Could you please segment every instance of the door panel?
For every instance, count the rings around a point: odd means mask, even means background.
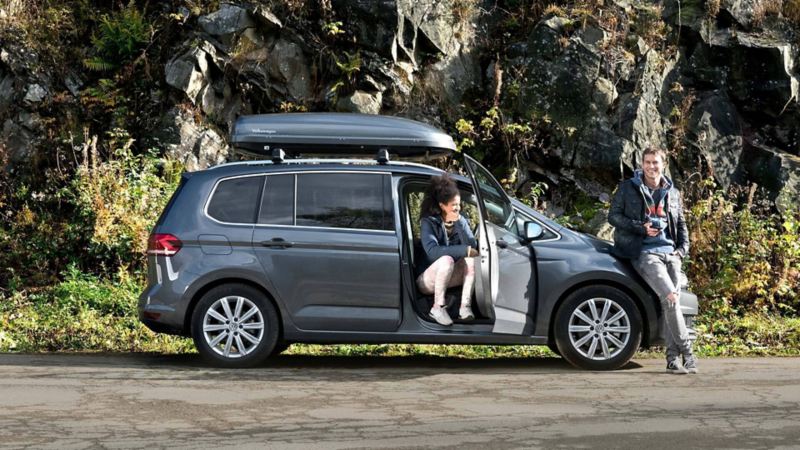
[[[494,300],[495,318],[494,331],[499,333],[532,335],[534,323],[532,315],[532,299],[535,299],[535,266],[531,247],[523,242],[515,235],[506,232],[497,240],[498,276],[497,296]],[[503,231],[498,229],[498,234]]]
[[[478,303],[493,311],[494,323],[493,332],[507,334],[531,334],[533,330],[532,312],[534,307],[536,287],[535,278],[535,262],[531,248],[519,238],[514,210],[509,199],[499,184],[489,172],[472,158],[464,155],[466,165],[479,200],[479,209],[481,217],[479,246],[481,253],[479,260],[479,269],[476,274],[476,285],[480,282],[481,292],[476,291]]]
[[[397,236],[392,233],[308,229],[288,227],[257,227],[253,236],[254,249],[268,277],[277,290],[297,326],[302,329],[315,330],[390,331],[396,329],[400,321],[400,268]]]

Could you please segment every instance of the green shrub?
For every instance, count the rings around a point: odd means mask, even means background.
[[[10,292],[20,289],[54,284],[70,264],[96,274],[115,274],[120,267],[126,267],[134,273],[144,268],[146,240],[149,232],[179,181],[182,168],[176,161],[156,157],[152,152],[136,156],[131,149],[132,141],[124,131],[118,130],[108,136],[107,145],[109,157],[103,160],[96,138],[88,138],[83,147],[83,159],[73,172],[49,170],[45,173],[0,180],[0,244],[4,250],[0,255],[0,286],[8,286]]]
[[[143,49],[150,40],[152,33],[152,28],[146,21],[143,14],[139,11],[131,0],[128,5],[110,15],[105,14],[101,16],[98,27],[91,40],[93,45],[94,56],[86,59],[84,63],[87,68],[98,71],[112,70],[128,63]]]
[[[180,164],[173,160],[157,158],[153,153],[134,155],[131,148],[133,142],[122,129],[110,134],[111,157],[100,162],[95,139],[90,142],[85,152],[85,159],[79,168],[71,185],[78,217],[91,228],[89,251],[97,259],[109,261],[111,267],[128,266],[135,271],[144,267],[147,238],[152,227],[179,181],[182,168]]]
[[[136,312],[137,296],[144,287],[122,272],[113,280],[104,280],[81,272],[72,266],[64,274],[64,281],[42,289],[17,291],[5,297],[0,296],[0,351],[38,352],[43,351],[138,351],[183,352],[192,351],[193,347],[189,340],[177,337],[154,334],[138,321]]]
[[[728,195],[718,190],[696,202],[689,211],[688,218],[692,245],[691,258],[687,272],[693,284],[693,288],[712,310],[707,313],[721,317],[734,314],[773,312],[788,315],[795,315],[800,307],[800,216],[796,210],[780,214],[750,205],[741,206]]]

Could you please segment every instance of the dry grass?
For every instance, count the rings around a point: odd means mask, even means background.
[[[721,5],[721,0],[706,0],[705,7],[708,18],[714,19],[719,13]]]
[[[783,5],[783,14],[785,18],[796,26],[800,26],[800,0],[784,0]]]
[[[784,0],[760,0],[753,5],[753,20],[752,22],[754,26],[760,26],[768,16],[779,16],[783,9]]]

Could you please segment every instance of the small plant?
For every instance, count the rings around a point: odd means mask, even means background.
[[[355,80],[355,76],[360,70],[362,61],[360,53],[358,51],[354,53],[344,52],[346,59],[343,61],[338,58],[334,55],[334,62],[340,73],[340,77],[330,89],[330,94],[337,96],[342,88],[352,86]]]
[[[322,31],[329,36],[335,37],[336,36],[345,33],[345,30],[341,27],[343,27],[343,22],[339,21],[330,22],[324,23],[322,27]]]
[[[106,71],[115,69],[130,62],[134,56],[140,52],[150,40],[152,32],[150,25],[146,22],[142,13],[131,2],[125,7],[109,16],[105,15],[101,16],[97,32],[91,37],[95,55],[84,60],[84,64],[88,69],[98,71]]]
[[[719,13],[721,5],[721,0],[706,0],[705,5],[706,14],[709,19],[715,19]]]
[[[544,8],[542,15],[544,16],[548,16],[550,15],[560,17],[567,17],[567,14],[561,6],[554,4],[550,4]]]

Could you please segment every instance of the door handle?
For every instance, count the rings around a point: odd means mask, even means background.
[[[292,247],[295,243],[287,241],[282,238],[273,238],[273,239],[261,242],[261,246],[272,248],[287,248]]]
[[[508,243],[501,239],[499,239],[496,241],[496,245],[498,248],[505,249],[508,247]]]

